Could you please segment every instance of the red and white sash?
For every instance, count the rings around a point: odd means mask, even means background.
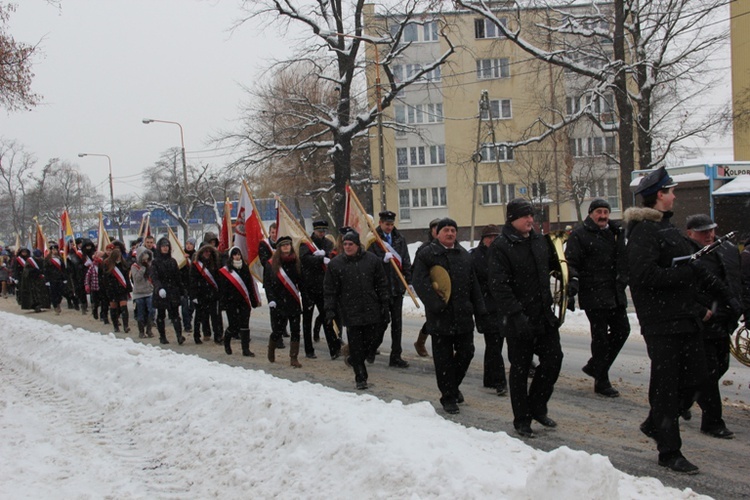
[[[252,307],[249,290],[241,278],[238,273],[233,270],[228,269],[225,267],[220,268],[220,272],[240,293],[243,297],[248,306],[248,307]]]
[[[111,271],[112,274],[117,280],[123,288],[127,289],[127,285],[125,277],[122,272],[118,267],[114,267]]]
[[[31,257],[26,260],[26,264],[34,267],[38,270],[40,269],[39,265],[33,257]]]
[[[62,271],[62,264],[59,258],[50,258],[50,262],[59,270]]]
[[[197,260],[193,263],[203,278],[216,289],[218,290],[218,285],[214,278],[210,272],[210,271],[203,263]]]
[[[399,269],[402,269],[402,259],[400,255],[395,250],[385,239],[382,240],[388,252],[392,254],[394,259],[395,259]]]
[[[280,267],[277,273],[277,277],[284,286],[301,306],[301,298],[299,290],[292,280],[283,268],[284,267]]]
[[[84,266],[86,267],[90,267],[93,263],[93,262],[88,256],[84,256],[86,257],[84,262]]]
[[[26,265],[26,260],[19,256],[16,256],[17,263],[22,267],[25,267]]]

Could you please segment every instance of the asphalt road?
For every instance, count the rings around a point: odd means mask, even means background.
[[[565,357],[562,372],[550,404],[550,416],[560,424],[550,431],[534,423],[537,438],[525,441],[531,446],[548,451],[562,446],[607,456],[614,466],[629,474],[655,477],[667,485],[682,489],[690,488],[699,493],[719,498],[750,498],[750,418],[749,391],[750,369],[732,360],[730,371],[725,378],[725,421],[737,437],[732,440],[719,440],[699,433],[700,411],[694,407],[692,421],[682,423],[683,453],[702,470],[697,476],[681,476],[658,466],[655,444],[639,432],[638,426],[648,413],[647,390],[649,363],[640,334],[632,335],[611,373],[612,382],[622,394],[621,398],[609,399],[594,395],[592,381],[579,370],[589,357],[589,338],[579,318],[577,323],[572,320],[562,328],[562,340]],[[496,397],[493,391],[482,387],[483,339],[476,335],[477,353],[462,387],[466,400],[459,415],[445,415],[440,406],[431,358],[418,358],[412,346],[423,320],[416,317],[406,317],[404,331],[404,358],[412,364],[407,370],[387,367],[389,340],[381,347],[382,354],[368,367],[371,386],[367,392],[386,401],[398,400],[406,404],[423,401],[431,402],[438,413],[459,424],[514,435],[509,397]],[[253,358],[225,354],[222,347],[211,342],[196,346],[190,336],[183,346],[177,345],[170,327],[166,330],[171,343],[165,347],[181,353],[197,355],[213,361],[264,371],[289,380],[319,383],[337,390],[354,392],[353,374],[341,360],[330,361],[324,342],[316,344],[318,360],[301,359],[302,369],[289,367],[287,350],[278,350],[276,364],[266,360],[266,345],[270,330],[266,307],[254,310],[251,320],[251,349],[258,355]],[[49,311],[37,314],[20,311],[13,298],[0,301],[0,309],[58,324],[68,324],[103,333],[112,332],[99,322],[78,312],[64,309],[60,317]],[[158,339],[138,339],[134,324],[131,333],[116,335],[158,346]]]

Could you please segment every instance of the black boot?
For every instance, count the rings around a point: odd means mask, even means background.
[[[240,329],[240,336],[241,340],[242,352],[243,356],[256,357],[254,353],[250,351],[249,345],[250,343],[250,330],[246,328],[244,329]]]
[[[182,334],[182,327],[181,323],[179,319],[175,320],[177,321],[173,321],[173,324],[178,342],[179,345],[181,345],[185,342],[185,338]]]
[[[165,321],[163,319],[161,320],[157,318],[156,325],[157,323],[157,330],[159,334],[160,342],[162,344],[169,344],[169,343],[166,337]]]
[[[227,331],[224,335],[223,340],[224,347],[226,354],[230,355],[232,354],[231,343],[232,336],[231,332]]]
[[[139,334],[139,338],[145,338],[145,326],[143,322],[139,320],[138,319],[137,324]]]
[[[122,319],[123,329],[124,333],[128,333],[130,332],[129,323],[129,311],[128,313],[127,305],[123,306],[120,306],[120,315]]]
[[[149,320],[147,320],[145,331],[146,337],[151,338],[155,337],[154,336],[152,330],[153,326],[153,322],[150,318]]]
[[[114,308],[110,308],[110,315],[113,327],[113,331],[116,332],[120,332],[119,325],[119,309]]]

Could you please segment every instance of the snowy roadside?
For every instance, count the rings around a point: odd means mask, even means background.
[[[667,488],[654,478],[635,478],[614,469],[607,458],[561,447],[549,453],[536,450],[502,432],[489,432],[465,427],[440,417],[429,403],[384,402],[372,396],[339,392],[316,384],[279,379],[257,370],[245,370],[135,342],[0,312],[3,341],[0,345],[1,402],[0,409],[0,498],[204,498],[221,496],[225,498],[349,498],[356,496],[376,498],[703,498],[692,491]]]

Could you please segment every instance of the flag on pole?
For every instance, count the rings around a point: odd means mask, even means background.
[[[69,244],[74,243],[74,235],[70,221],[69,215],[67,210],[64,210],[60,219],[60,236],[59,245],[62,256],[64,260],[67,260]]]
[[[169,226],[167,226],[168,233],[168,237],[172,251],[172,256],[177,262],[178,268],[182,269],[181,268],[188,264],[188,259],[182,245],[179,240],[175,234]]]
[[[47,241],[42,229],[41,225],[39,225],[38,221],[35,216],[34,220],[36,225],[36,231],[35,242],[33,248],[40,250],[46,256],[48,252]]]
[[[367,249],[371,243],[375,240],[375,236],[370,228],[374,225],[374,218],[362,210],[362,207],[356,195],[348,184],[346,189],[344,226],[353,228],[359,234],[363,249]]]
[[[20,236],[17,232],[15,243],[14,250],[18,251],[20,248]]]
[[[138,232],[138,236],[141,240],[145,240],[146,237],[151,236],[150,221],[150,213],[147,212],[143,214],[141,223]]]
[[[234,226],[234,245],[240,249],[250,268],[250,271],[257,280],[262,281],[263,273],[263,267],[259,260],[258,253],[260,243],[264,236],[261,221],[253,200],[246,183],[243,180],[243,185],[241,189],[236,220]]]
[[[102,213],[100,211],[99,215],[98,236],[97,252],[98,251],[104,252],[109,244],[111,244],[111,241],[106,231],[104,224]]]
[[[231,212],[232,204],[227,197],[224,206],[224,210],[219,238],[218,252],[224,252],[229,250],[232,237],[232,229]]]
[[[312,252],[318,250],[317,246],[310,239],[305,230],[282,201],[277,196],[276,200],[277,216],[277,239],[283,236],[288,236],[292,238],[293,248],[299,253],[299,248],[302,243],[306,244]]]

